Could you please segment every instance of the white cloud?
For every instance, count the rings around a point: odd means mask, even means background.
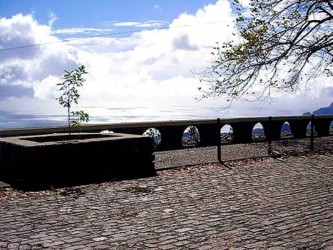
[[[116,27],[128,27],[145,28],[152,28],[159,27],[163,26],[166,22],[158,20],[148,20],[150,21],[140,22],[132,22],[134,21],[128,22],[107,22],[105,23],[113,26]]]
[[[137,41],[131,37],[120,38],[106,37],[92,37],[94,38],[78,39],[74,39],[69,41],[68,44],[76,48],[81,48],[79,49],[86,52],[90,52],[94,54],[98,53],[99,54],[109,53],[113,53],[125,51],[130,51],[134,49],[137,45]]]
[[[25,15],[19,14],[9,19],[4,18],[0,19],[0,49],[13,48],[27,45],[42,44],[50,43],[50,46],[34,46],[27,48],[21,48],[5,51],[1,51],[0,62],[0,84],[22,85],[26,87],[31,87],[35,85],[35,82],[39,82],[49,75],[61,75],[66,68],[74,68],[77,64],[77,56],[75,48],[62,43],[59,39],[51,35],[51,30],[50,26],[40,24],[30,15]]]
[[[245,8],[250,8],[250,4],[251,0],[239,0],[239,3]]]
[[[64,28],[62,29],[58,29],[51,32],[52,35],[76,35],[80,34],[92,36],[96,36],[100,35],[109,34],[114,30],[110,28]]]
[[[52,26],[54,22],[58,19],[56,15],[56,14],[51,11],[49,11],[49,18],[48,25],[51,26]]]
[[[60,78],[55,76],[50,75],[46,77],[39,82],[36,82],[33,87],[34,91],[34,96],[37,98],[50,100],[51,99],[52,100],[58,97],[59,97],[57,92],[58,88],[57,84],[61,82],[61,80]]]
[[[60,82],[64,69],[70,70],[81,64],[85,65],[89,73],[86,77],[87,81],[81,91],[80,106],[84,108],[96,119],[91,122],[137,119],[214,118],[221,116],[265,115],[298,114],[316,109],[321,106],[327,106],[332,92],[331,85],[322,80],[320,85],[314,85],[312,90],[292,97],[282,96],[278,102],[262,107],[261,103],[239,103],[227,113],[218,109],[227,103],[222,99],[198,101],[194,98],[201,96],[197,89],[200,84],[190,70],[204,68],[212,59],[210,52],[216,41],[223,42],[232,38],[233,24],[233,15],[230,3],[226,0],[220,0],[213,4],[207,5],[192,15],[184,13],[171,22],[168,29],[159,29],[136,32],[126,37],[99,37],[83,39],[62,43],[55,35],[70,34],[107,32],[109,29],[82,28],[57,30],[52,29],[53,21],[46,25],[42,25],[32,16],[19,14],[11,18],[0,18],[0,49],[37,43],[54,43],[47,46],[38,46],[27,49],[6,51],[0,52],[0,86],[6,86],[13,95],[0,95],[0,108],[6,106],[6,110],[17,111],[23,105],[35,102],[33,112],[47,113],[51,111],[58,114],[65,111],[58,107],[55,99],[58,95],[56,83]],[[108,23],[114,27],[160,27],[162,23],[154,20],[145,22],[128,22]],[[306,97],[311,95],[317,106],[311,108],[311,102],[303,103]],[[30,98],[32,89],[35,99],[20,98],[25,90]],[[15,86],[20,86],[14,94]],[[42,104],[49,100],[48,106]]]
[[[43,43],[48,42],[52,42],[56,40],[56,38],[49,37],[50,27],[45,25],[36,25],[36,22],[31,15],[25,16],[18,14],[9,19],[3,18],[0,19],[0,49],[6,49],[10,48]],[[4,51],[0,58],[0,62],[9,59],[30,59],[36,56],[38,56],[42,49],[37,46],[26,49]]]
[[[175,49],[188,50],[198,50],[198,47],[194,45],[191,45],[189,41],[189,37],[187,35],[183,35],[179,37],[176,37],[173,42]]]

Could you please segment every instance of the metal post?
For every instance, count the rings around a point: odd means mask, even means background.
[[[313,150],[314,150],[314,115],[312,115],[311,118],[311,128],[310,143],[310,149]]]
[[[268,132],[267,134],[268,138],[267,137],[268,143],[268,155],[272,155],[272,143],[271,132],[272,118],[273,117],[269,116],[268,125],[268,129],[267,133]]]
[[[216,137],[217,135],[217,153],[218,161],[221,162],[222,162],[221,147],[221,136],[220,132],[221,122],[219,117],[217,120]]]

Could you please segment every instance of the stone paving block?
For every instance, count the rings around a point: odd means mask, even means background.
[[[175,246],[173,245],[162,245],[157,248],[163,250],[168,250],[175,249]]]

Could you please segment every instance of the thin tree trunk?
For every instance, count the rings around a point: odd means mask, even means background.
[[[68,125],[69,139],[71,138],[71,133],[70,118],[70,103],[67,108],[68,118]]]

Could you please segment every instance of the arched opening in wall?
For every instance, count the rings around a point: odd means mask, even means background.
[[[220,131],[220,135],[221,143],[224,144],[232,143],[234,138],[233,129],[231,125],[227,124],[223,126]]]
[[[260,122],[256,124],[255,124],[252,130],[252,140],[253,142],[264,141],[266,138],[264,129],[261,123]]]
[[[293,138],[293,134],[292,134],[289,122],[286,121],[283,125],[282,124],[280,135],[282,140],[283,139]]]
[[[182,138],[182,146],[185,147],[194,147],[199,145],[200,141],[200,136],[198,128],[194,126],[189,126],[184,130]]]
[[[115,133],[111,130],[104,130],[100,131],[100,134],[111,134]]]
[[[159,130],[155,128],[150,128],[146,130],[143,134],[143,135],[151,137],[153,139],[154,147],[155,150],[158,149],[158,148],[161,144],[162,139],[161,138],[161,134]]]
[[[312,122],[310,121],[307,126],[306,132],[306,136],[311,136],[311,128]],[[315,136],[319,135],[317,134],[315,126],[313,126],[314,133],[314,137]]]
[[[331,134],[332,136],[333,132],[333,119],[330,124],[329,130],[329,134]]]

